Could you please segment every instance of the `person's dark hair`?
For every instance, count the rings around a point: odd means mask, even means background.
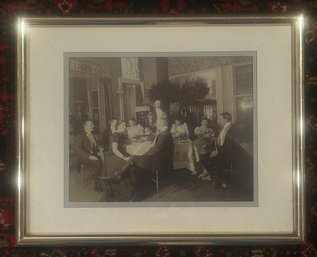
[[[208,122],[208,118],[206,117],[202,117],[201,119],[201,123],[204,119],[205,120]]]
[[[131,121],[136,122],[136,119],[135,118],[131,118],[127,121]]]
[[[222,115],[221,116],[226,120],[229,122],[233,121],[232,120],[232,115],[228,112],[224,112],[220,114]]]

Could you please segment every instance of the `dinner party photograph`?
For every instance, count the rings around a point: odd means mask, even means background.
[[[146,53],[66,53],[64,57],[65,69],[65,136],[66,140],[65,153],[65,190],[69,203],[115,203],[140,202],[145,203],[222,204],[232,206],[248,203],[256,203],[257,199],[256,88],[256,52]]]

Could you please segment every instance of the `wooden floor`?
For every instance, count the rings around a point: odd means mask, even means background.
[[[82,183],[82,180],[81,175],[79,171],[75,169],[71,169],[73,170],[70,170],[69,179],[69,198],[70,202],[99,202],[102,198],[102,194],[95,191],[94,188],[94,182],[93,178],[90,174],[86,174],[85,176],[84,183]]]
[[[148,201],[171,202],[175,201],[180,202],[195,202],[199,201],[203,202],[208,201],[216,202],[223,201],[252,201],[253,197],[253,193],[244,189],[248,186],[244,185],[235,185],[231,184],[226,190],[220,188],[214,187],[211,181],[203,181],[197,178],[197,176],[193,175],[187,170],[183,169],[184,170],[175,170],[168,180],[164,180],[160,181],[160,185],[158,198],[156,194],[155,184],[153,182],[153,189],[144,201]],[[100,202],[104,198],[102,193],[95,192],[93,178],[86,173],[84,185],[82,185],[80,173],[76,170],[70,170],[70,184],[69,188],[70,202]]]

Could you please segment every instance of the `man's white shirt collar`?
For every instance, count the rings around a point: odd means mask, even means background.
[[[232,122],[227,122],[229,123],[225,123],[223,127],[223,128],[219,134],[217,142],[219,146],[223,146],[225,139],[225,137],[228,131],[232,124]]]

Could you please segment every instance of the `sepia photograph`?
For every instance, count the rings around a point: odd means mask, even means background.
[[[196,17],[140,17],[78,18],[19,18],[18,22],[17,125],[17,239],[18,245],[58,245],[101,244],[105,245],[236,244],[299,243],[305,240],[305,181],[304,177],[305,147],[303,52],[302,45],[304,17],[300,15],[289,17]]]
[[[257,192],[256,175],[256,52],[202,52],[198,53],[119,53],[113,54],[65,53],[65,116],[67,145],[65,171],[66,180],[65,187],[70,203],[156,202],[192,204],[203,203],[211,204],[228,203],[233,206],[249,202],[256,203]]]

